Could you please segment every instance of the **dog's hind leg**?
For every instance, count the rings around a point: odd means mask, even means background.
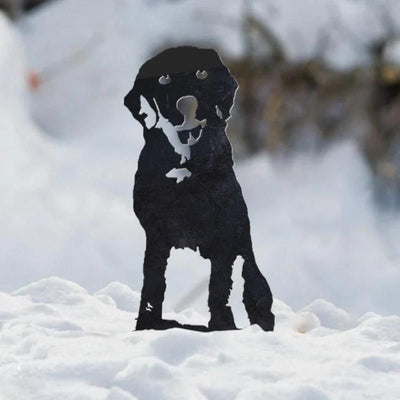
[[[165,276],[165,272],[170,251],[170,247],[165,244],[148,238],[146,247],[143,270],[144,276],[143,286],[141,294],[141,299],[138,318],[137,319],[136,330],[151,329],[165,329],[171,326],[164,326],[162,319],[162,305],[166,287]]]
[[[251,324],[258,324],[264,331],[273,331],[275,318],[271,310],[273,299],[271,291],[267,281],[260,271],[255,261],[252,251],[248,255],[244,255],[244,261],[242,275],[244,282],[243,302],[247,312],[249,320]]]
[[[237,329],[235,325],[233,315],[230,307],[227,305],[232,287],[232,268],[234,260],[234,257],[211,257],[211,272],[209,286],[209,294],[208,303],[211,317],[208,326],[210,330],[226,330]]]

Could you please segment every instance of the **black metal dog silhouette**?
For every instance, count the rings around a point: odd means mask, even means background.
[[[242,275],[244,279],[243,301],[251,324],[257,324],[266,331],[273,330],[275,317],[271,312],[272,296],[268,283],[257,266],[253,252],[247,208],[233,170],[232,149],[225,130],[238,85],[235,80],[214,50],[191,47],[169,48],[149,60],[140,68],[133,87],[125,98],[125,105],[143,126],[145,143],[139,158],[134,187],[134,210],[146,233],[147,241],[143,268],[144,280],[136,329],[164,329],[175,327],[204,330],[221,330],[236,329],[233,316],[228,302],[232,286],[232,266],[237,256],[242,256],[244,260]],[[162,319],[162,305],[166,288],[165,273],[168,258],[172,247],[199,249],[201,256],[211,260],[211,271],[208,303],[211,316],[208,327],[184,326],[175,321]]]

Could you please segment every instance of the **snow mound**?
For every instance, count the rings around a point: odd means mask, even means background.
[[[297,316],[295,323],[295,329],[300,333],[306,333],[321,326],[321,322],[317,316],[311,312],[305,311],[298,313]]]
[[[383,357],[378,355],[376,356],[371,356],[360,359],[358,363],[369,369],[373,371],[385,373],[389,373],[392,371],[400,371],[400,364],[399,360],[391,357]]]
[[[132,331],[135,315],[115,307],[115,302],[106,303],[98,297],[131,293],[124,285],[114,282],[98,293],[92,295],[77,284],[57,278],[49,278],[32,283],[10,294],[0,292],[0,398],[9,400],[32,399],[106,400],[165,399],[225,399],[236,398],[242,400],[266,399],[319,400],[381,398],[388,400],[398,400],[400,391],[400,317],[383,317],[373,313],[363,316],[350,330],[337,315],[344,317],[344,311],[323,300],[317,300],[308,307],[318,313],[320,320],[336,328],[325,330],[323,335],[318,334],[323,328],[313,323],[300,334],[292,323],[301,316],[307,321],[320,321],[312,311],[293,312],[284,302],[274,300],[274,309],[277,319],[276,331],[265,333],[256,325],[237,331],[205,333],[174,329],[166,331]],[[69,293],[80,298],[79,304],[70,304]]]
[[[352,317],[344,310],[337,307],[333,304],[325,300],[321,299],[316,299],[309,305],[304,308],[303,307],[303,311],[308,311],[314,313],[318,318],[323,326],[328,328],[342,330],[346,329],[350,329],[354,324]]]
[[[367,337],[372,339],[379,340],[389,340],[393,341],[400,342],[400,317],[395,315],[391,316],[382,317],[376,314],[372,317],[364,320],[360,323],[361,333]]]
[[[109,296],[115,303],[117,307],[121,310],[131,312],[138,310],[140,301],[140,294],[134,291],[128,286],[124,284],[117,282],[112,282],[104,288],[94,294],[97,296]]]
[[[11,294],[18,296],[29,296],[32,302],[39,303],[74,304],[84,301],[84,297],[87,293],[85,289],[84,289],[76,283],[64,280],[57,277],[52,277],[37,281],[19,289]]]

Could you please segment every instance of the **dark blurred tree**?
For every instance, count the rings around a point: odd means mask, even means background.
[[[24,12],[51,0],[0,0],[0,9],[4,10],[7,15],[12,19],[16,19],[24,13]]]
[[[265,21],[260,19],[251,9],[251,0],[243,0],[243,38],[245,53],[241,59],[231,60],[229,66],[240,85],[237,101],[238,113],[230,131],[241,144],[245,154],[250,154],[267,149],[271,152],[287,152],[293,149],[298,150],[315,151],[340,138],[354,137],[377,178],[377,197],[395,202],[399,199],[400,187],[400,66],[389,62],[385,56],[387,48],[400,37],[387,10],[379,10],[380,16],[385,23],[386,31],[377,43],[368,43],[345,27],[341,27],[344,35],[367,54],[371,62],[350,70],[335,70],[324,64],[323,57],[330,39],[330,27],[321,33],[317,48],[312,59],[302,62],[293,62],[286,57],[284,47]],[[332,10],[333,25],[339,26],[341,19]]]

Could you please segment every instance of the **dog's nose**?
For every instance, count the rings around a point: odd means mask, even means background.
[[[198,126],[199,122],[196,118],[196,114],[198,107],[198,103],[197,98],[191,95],[187,95],[179,98],[176,103],[176,107],[180,113],[184,116],[184,120],[183,124],[179,127],[181,131],[182,130],[189,130],[194,128]]]

